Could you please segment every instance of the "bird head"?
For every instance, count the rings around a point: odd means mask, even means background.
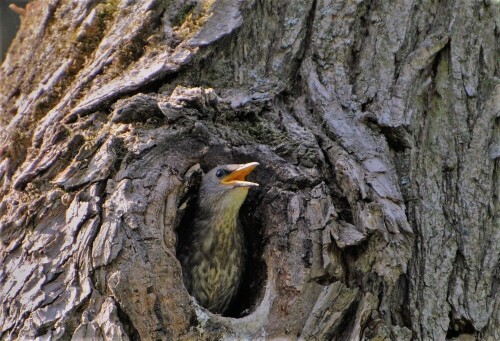
[[[241,206],[248,192],[248,188],[259,186],[257,183],[246,181],[246,176],[260,163],[256,162],[242,164],[233,164],[218,166],[208,172],[203,179],[200,189],[200,203],[205,207],[210,206],[214,207],[219,206],[223,207],[230,206]]]

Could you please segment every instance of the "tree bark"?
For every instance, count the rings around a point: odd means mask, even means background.
[[[500,340],[499,256],[500,252],[500,168],[499,1],[353,1],[349,0],[253,1],[206,0],[194,1],[80,1],[40,0],[31,3],[22,19],[22,25],[0,69],[0,260],[0,339],[96,339],[101,340],[200,339],[423,340]],[[251,174],[260,187],[251,191],[240,213],[250,251],[239,298],[228,316],[215,315],[199,306],[186,291],[176,253],[177,236],[190,224],[201,175],[218,164],[252,161],[262,164]]]

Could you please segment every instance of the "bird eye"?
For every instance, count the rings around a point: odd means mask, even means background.
[[[220,170],[217,170],[216,175],[215,173],[216,177],[221,178],[225,173],[222,169],[218,169]]]

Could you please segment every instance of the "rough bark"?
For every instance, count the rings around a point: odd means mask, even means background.
[[[22,25],[0,70],[1,145],[0,150],[0,290],[0,338],[5,339],[248,339],[282,337],[291,339],[388,340],[500,339],[499,255],[500,251],[500,159],[499,8],[497,1],[353,1],[349,0],[245,1],[216,0],[198,1],[46,1],[34,2],[22,19]],[[176,253],[176,238],[193,216],[193,204],[201,174],[217,164],[260,161],[252,179],[262,186],[250,194],[241,212],[251,253],[239,300],[229,317],[215,315],[198,306],[185,290]]]

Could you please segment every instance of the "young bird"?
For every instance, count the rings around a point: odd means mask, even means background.
[[[183,271],[184,281],[188,290],[198,303],[212,312],[222,314],[227,310],[238,289],[244,267],[245,247],[243,232],[238,216],[239,210],[247,195],[250,187],[258,186],[257,183],[245,181],[245,177],[257,166],[257,161],[245,164],[235,164],[220,166],[213,169],[206,174],[201,183],[193,226],[186,245],[180,251],[180,259]]]

